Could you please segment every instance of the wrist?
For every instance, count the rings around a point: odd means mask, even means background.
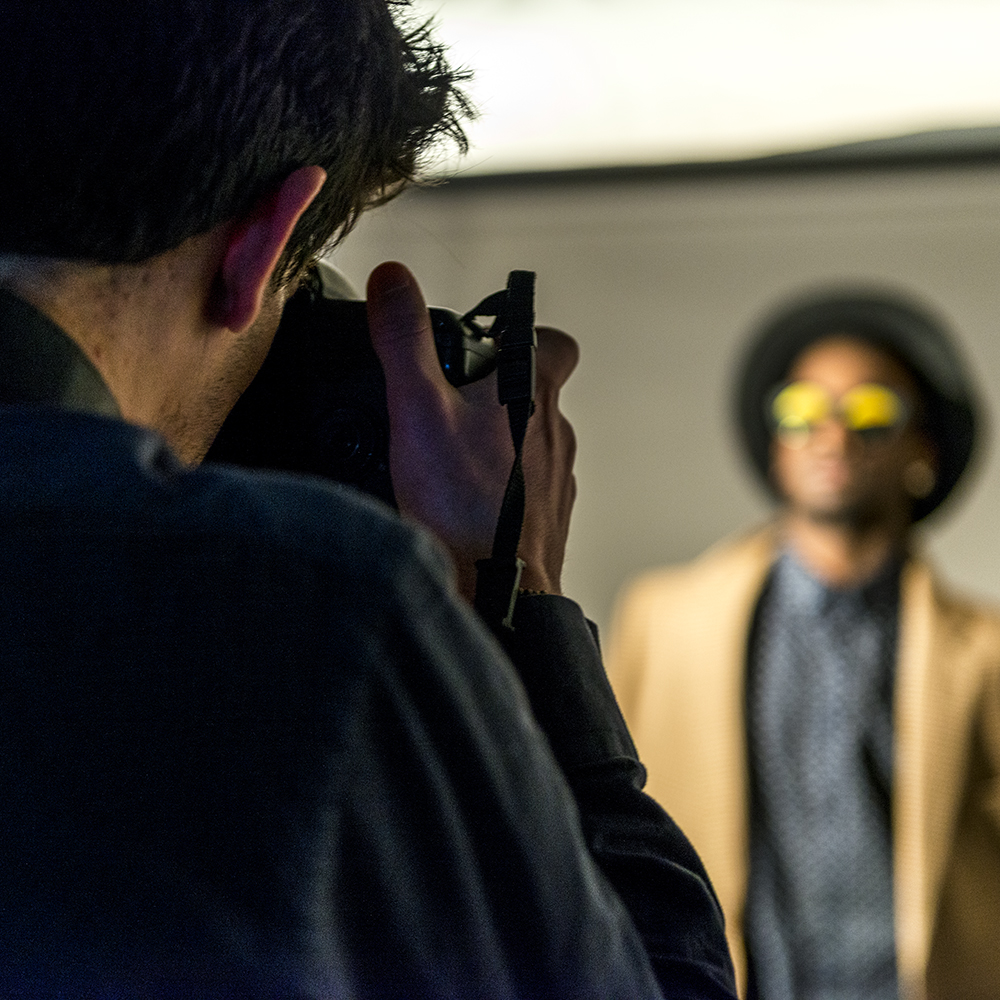
[[[528,564],[524,568],[519,583],[519,594],[526,596],[532,596],[541,594],[550,595],[561,595],[561,587],[559,578],[537,569]]]

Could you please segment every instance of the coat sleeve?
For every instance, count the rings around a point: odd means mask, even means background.
[[[586,841],[594,859],[625,905],[637,929],[664,994],[674,998],[728,998],[736,996],[733,967],[725,938],[723,914],[706,872],[693,847],[669,816],[642,791],[646,776],[605,674],[595,630],[575,603],[561,596],[520,597],[513,632],[501,638],[527,691],[536,718],[547,737],[576,800]]]

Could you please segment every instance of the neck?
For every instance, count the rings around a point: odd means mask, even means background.
[[[139,265],[106,266],[42,260],[6,258],[0,268],[0,284],[47,316],[84,352],[110,390],[125,420],[160,432],[183,461],[196,464],[203,457],[230,407],[245,386],[229,388],[221,372],[220,332],[207,320],[205,308],[208,292],[205,263],[217,250],[205,236]]]
[[[882,523],[863,526],[814,519],[797,511],[787,511],[782,519],[782,530],[785,540],[803,564],[820,580],[832,587],[848,587],[860,584],[873,577],[889,559],[905,550],[909,531],[909,523]]]

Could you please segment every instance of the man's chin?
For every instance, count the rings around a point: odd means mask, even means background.
[[[840,498],[816,501],[799,509],[813,523],[827,526],[857,529],[869,527],[879,520],[879,512],[873,508],[871,504],[864,504],[852,499]]]
[[[860,512],[852,508],[815,508],[806,512],[809,519],[815,523],[832,525],[853,526],[857,524],[861,518]]]

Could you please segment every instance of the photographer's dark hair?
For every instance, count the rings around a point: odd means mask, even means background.
[[[466,147],[460,119],[471,110],[456,84],[459,79],[425,29],[408,23],[407,0],[49,0],[44,4],[14,1],[0,5],[0,56],[5,73],[0,95],[0,252],[109,264],[138,263],[244,212],[299,166],[318,164],[328,171],[327,182],[296,228],[276,276],[291,276],[348,230],[367,206],[385,200],[418,175],[428,154],[442,138]]]

